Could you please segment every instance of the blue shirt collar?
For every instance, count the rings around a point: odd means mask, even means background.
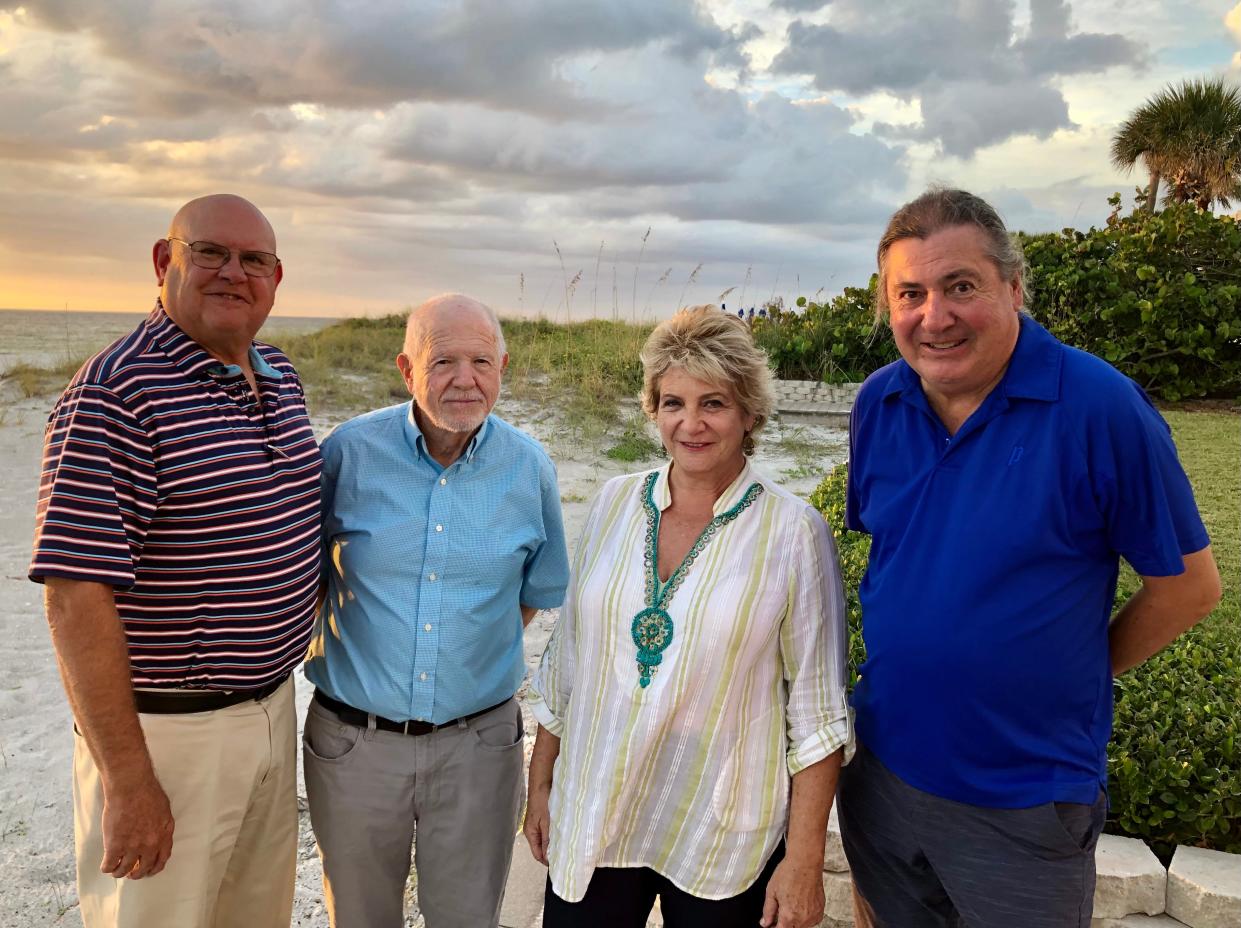
[[[1031,317],[1021,312],[1018,339],[1006,371],[997,388],[1008,398],[1022,398],[1052,402],[1059,399],[1061,374],[1064,346]],[[884,399],[899,394],[921,407],[926,405],[920,379],[916,371],[903,358],[893,366],[882,392]]]
[[[426,445],[425,437],[417,423],[414,413],[414,403],[411,398],[404,420],[404,431],[408,444],[415,454],[440,466],[430,454]],[[475,455],[485,440],[490,431],[492,416],[489,414],[471,438],[459,460],[463,460],[467,463],[472,463]]]

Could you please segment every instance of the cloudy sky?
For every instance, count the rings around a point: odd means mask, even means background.
[[[1241,4],[1208,0],[625,0],[269,0],[32,0],[19,5],[0,0],[0,307],[145,310],[155,295],[149,253],[179,204],[205,192],[230,191],[249,196],[273,219],[286,272],[276,311],[287,316],[393,313],[441,290],[466,290],[505,312],[579,317],[664,315],[681,302],[753,303],[865,284],[882,224],[892,209],[933,181],[964,186],[992,199],[1013,227],[1034,231],[1101,222],[1108,194],[1144,182],[1113,170],[1106,158],[1110,137],[1127,113],[1168,82],[1217,73],[1241,77]]]

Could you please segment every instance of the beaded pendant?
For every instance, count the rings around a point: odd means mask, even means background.
[[[658,477],[657,471],[646,476],[643,486],[643,503],[647,520],[644,561],[646,570],[645,595],[648,606],[635,615],[631,628],[632,638],[637,649],[637,665],[640,687],[647,688],[662,661],[662,653],[672,642],[674,635],[674,622],[665,608],[679,587],[693,562],[717,530],[737,518],[764,490],[759,483],[752,483],[735,506],[712,518],[667,581],[661,585],[658,575],[658,534],[661,514],[653,499],[653,489]]]

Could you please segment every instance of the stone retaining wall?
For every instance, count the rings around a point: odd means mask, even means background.
[[[857,383],[830,384],[814,381],[784,380],[775,380],[777,408],[781,408],[781,402],[797,404],[821,403],[827,405],[852,404],[861,385]]]

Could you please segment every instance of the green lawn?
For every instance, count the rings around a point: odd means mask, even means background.
[[[1235,630],[1241,639],[1241,416],[1235,413],[1180,409],[1162,410],[1171,428],[1184,467],[1190,479],[1200,511],[1211,538],[1213,552],[1219,566],[1223,587],[1223,599],[1213,614],[1202,623],[1203,627],[1223,626]],[[1118,601],[1137,587],[1137,578],[1127,568],[1122,577]]]
[[[1170,425],[1184,466],[1190,477],[1199,506],[1212,541],[1212,548],[1220,569],[1224,593],[1220,606],[1206,622],[1229,625],[1241,634],[1241,415],[1223,412],[1166,410],[1164,414]]]

